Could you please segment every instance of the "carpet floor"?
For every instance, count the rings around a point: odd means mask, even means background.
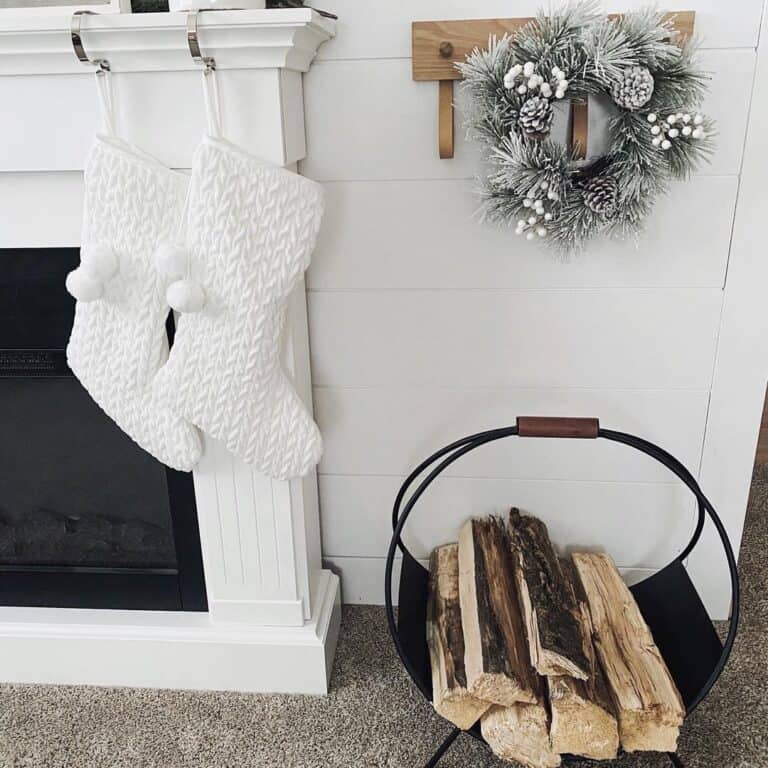
[[[329,697],[174,692],[147,690],[7,685],[0,687],[0,768],[297,768],[420,768],[450,729],[421,698],[399,665],[387,634],[382,607],[346,607]],[[768,768],[768,601],[765,588],[768,569],[768,467],[756,470],[740,564],[744,595],[743,620],[731,662],[714,691],[685,724],[679,750],[689,768]],[[443,768],[499,768],[506,765],[470,737],[462,737],[439,765]],[[614,764],[622,768],[655,768],[669,765],[665,757],[647,754],[625,756]]]

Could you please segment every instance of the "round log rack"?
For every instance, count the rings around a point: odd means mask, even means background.
[[[432,701],[431,671],[426,638],[426,611],[428,595],[428,571],[413,556],[401,540],[408,519],[418,501],[435,479],[457,460],[482,445],[511,437],[534,437],[556,439],[602,439],[623,444],[649,456],[664,465],[688,487],[698,502],[698,520],[689,542],[669,564],[651,576],[631,587],[633,595],[680,692],[688,714],[692,713],[713,687],[726,665],[736,636],[739,616],[739,583],[736,559],[722,521],[690,472],[675,458],[657,445],[632,434],[601,428],[597,419],[576,418],[519,417],[515,425],[469,435],[442,448],[420,463],[406,479],[397,494],[392,513],[393,533],[386,558],[385,579],[385,601],[389,630],[399,657],[414,683],[428,701]],[[731,582],[731,614],[726,638],[722,643],[683,563],[699,542],[707,516],[713,524],[723,545]],[[452,725],[452,730],[423,768],[434,768],[462,732]],[[393,568],[398,549],[402,556],[397,620],[393,605],[392,584]],[[679,768],[684,764],[677,753],[667,753],[671,763]],[[483,742],[478,723],[467,734]],[[409,496],[409,489],[425,474]]]

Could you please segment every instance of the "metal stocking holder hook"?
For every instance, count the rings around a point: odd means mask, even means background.
[[[214,58],[210,56],[204,56],[201,51],[198,34],[198,15],[201,11],[190,11],[187,15],[186,27],[187,33],[187,41],[190,54],[194,62],[205,67],[206,74],[216,69],[216,63]]]
[[[110,65],[107,59],[102,58],[94,59],[90,59],[84,48],[81,34],[81,21],[83,15],[97,15],[93,11],[87,10],[76,10],[72,16],[70,26],[71,40],[74,52],[79,61],[83,63],[95,65],[98,69],[98,73],[110,71]]]

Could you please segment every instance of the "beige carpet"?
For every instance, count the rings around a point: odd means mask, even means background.
[[[146,690],[0,686],[0,768],[267,768],[419,768],[449,730],[417,693],[398,664],[386,632],[383,609],[373,607],[346,608],[330,696],[326,698],[308,697],[162,692]],[[741,563],[745,615],[733,658],[717,688],[685,725],[680,752],[690,768],[768,768],[768,600],[765,587],[768,570],[768,468],[756,472]],[[464,736],[440,764],[443,768],[486,768],[510,765],[494,759],[485,747]],[[656,755],[626,756],[614,764],[624,768],[668,766],[666,759]]]

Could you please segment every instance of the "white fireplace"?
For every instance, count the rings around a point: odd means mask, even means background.
[[[317,488],[314,474],[287,483],[260,476],[214,441],[205,437],[205,454],[193,475],[208,608],[206,612],[18,607],[0,607],[0,681],[318,693],[326,692],[340,619],[339,578],[321,567]],[[83,163],[99,119],[93,68],[78,62],[71,47],[68,16],[4,20],[0,35],[0,99],[14,115],[0,125],[0,248],[77,247],[79,235]],[[223,11],[199,14],[199,41],[204,54],[216,59],[226,136],[267,160],[291,167],[305,155],[302,79],[320,44],[334,34],[333,24],[308,8],[287,10]],[[89,16],[82,20],[82,42],[91,58],[106,58],[112,67],[121,134],[172,167],[186,169],[205,126],[199,71],[188,52],[184,13]],[[305,290],[302,284],[292,297],[285,349],[285,365],[311,409],[311,390]]]

